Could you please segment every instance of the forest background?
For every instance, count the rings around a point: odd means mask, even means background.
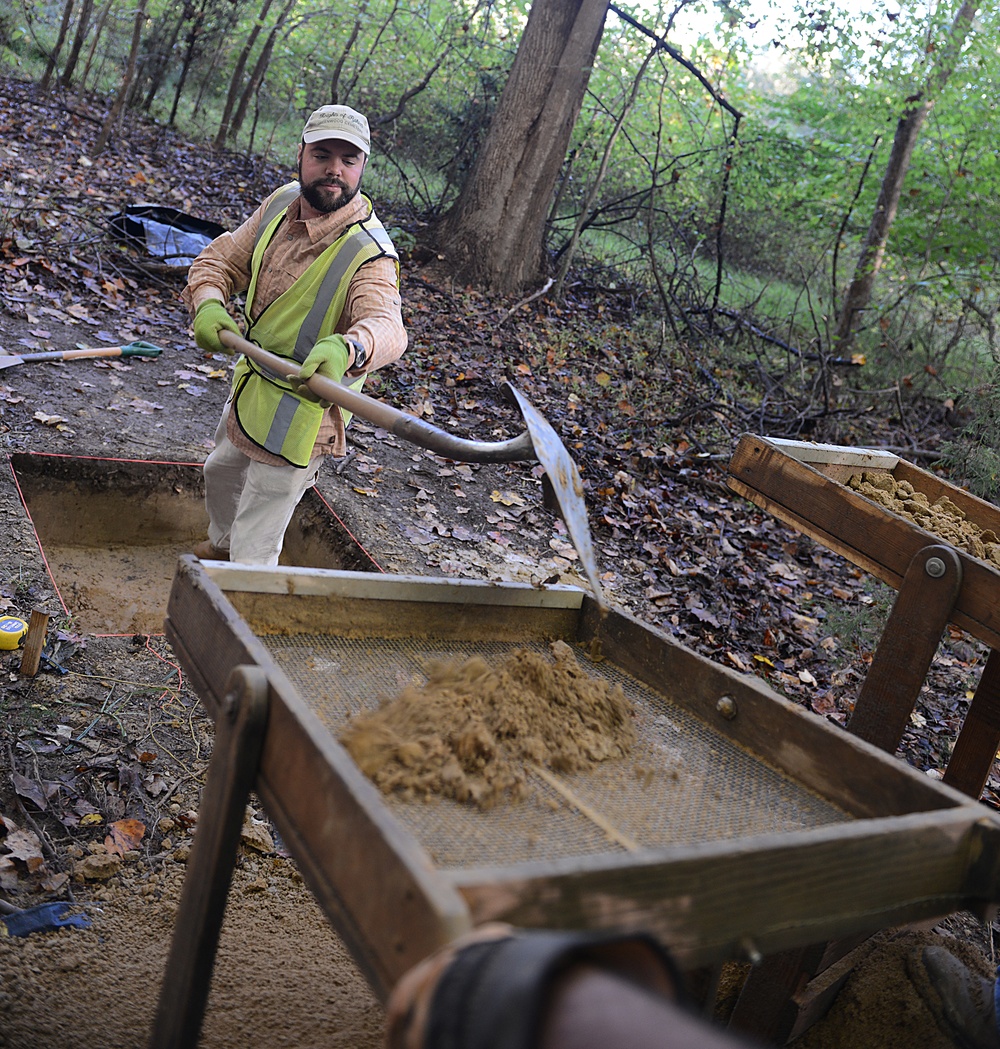
[[[943,461],[979,494],[991,497],[997,480],[995,359],[998,270],[996,111],[999,13],[988,4],[902,0],[866,5],[680,1],[671,5],[618,5],[599,0],[513,2],[364,0],[349,14],[316,0],[135,0],[4,1],[0,6],[0,46],[5,65],[47,90],[74,88],[102,93],[109,99],[95,154],[138,113],[210,145],[263,159],[291,156],[304,116],[320,103],[349,103],[369,115],[375,144],[366,182],[401,249],[484,291],[565,303],[576,287],[593,283],[627,300],[628,324],[593,326],[593,346],[551,347],[551,354],[607,352],[628,377],[620,406],[654,428],[656,362],[681,363],[701,397],[715,405],[714,421],[695,438],[710,444],[712,426],[833,440],[866,438],[864,416],[896,422],[907,452],[924,462]],[[615,368],[598,368],[590,378],[610,388]],[[232,222],[222,198],[212,220]],[[135,188],[155,203],[156,185]]]

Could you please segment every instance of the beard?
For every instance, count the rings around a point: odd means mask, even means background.
[[[337,178],[327,179],[319,179],[307,184],[302,180],[301,161],[298,168],[301,195],[311,207],[320,212],[331,213],[344,207],[356,196],[360,189],[360,182],[351,190],[346,183]],[[340,193],[333,196],[332,192],[335,187],[340,189]]]

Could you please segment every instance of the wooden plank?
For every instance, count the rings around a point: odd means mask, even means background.
[[[1000,654],[992,649],[983,671],[973,699],[965,717],[946,769],[944,782],[965,794],[978,800],[981,796],[1000,745]]]
[[[472,579],[443,579],[429,580],[425,577],[381,574],[366,572],[340,571],[302,567],[234,565],[222,562],[211,562],[203,566],[208,577],[227,593],[242,591],[288,595],[313,595],[328,598],[429,602],[440,604],[476,604],[533,608],[579,608],[586,594],[584,590],[571,586],[553,586],[539,587],[524,583],[507,582],[503,583]]]
[[[862,470],[877,469],[892,471],[900,460],[898,455],[880,449],[868,449],[774,438],[769,438],[770,443],[789,456],[801,462],[813,464],[829,464],[852,467]]]
[[[24,676],[34,677],[38,671],[42,652],[46,641],[48,624],[50,617],[49,613],[39,608],[34,608],[31,612],[26,635],[24,639],[19,669],[19,673]]]
[[[933,658],[940,644],[943,631],[949,620],[962,583],[962,565],[956,551],[948,545],[927,545],[915,556],[904,578],[847,726],[848,731],[893,755],[901,741]]]
[[[150,1049],[186,1049],[197,1044],[205,1009],[248,796],[255,780],[268,713],[268,684],[266,674],[256,667],[239,667],[233,673],[224,716],[220,720],[199,812],[198,829],[187,870],[150,1041]]]
[[[765,438],[746,436],[741,441],[730,463],[729,486],[764,510],[826,546],[897,589],[913,558],[923,546],[942,542],[941,538],[836,482],[812,466],[792,460]],[[987,563],[959,549],[964,581],[951,620],[993,648],[1000,648],[1000,573]],[[929,488],[928,497],[946,493],[959,505],[975,505],[984,522],[999,521],[995,512],[989,515],[972,497],[920,470],[918,487]],[[910,479],[918,469],[901,461],[893,471],[896,478]]]
[[[872,950],[871,933],[867,931],[844,939],[784,951],[766,958],[752,968],[745,981],[730,1019],[730,1027],[769,1044],[783,1045],[806,1030],[824,1015],[855,964]]]
[[[496,919],[527,927],[608,927],[651,930],[661,937],[684,969],[724,960],[745,958],[749,946],[766,955],[808,943],[840,938],[982,903],[980,880],[970,873],[973,856],[982,861],[982,841],[975,824],[987,810],[976,804],[961,809],[876,820],[793,834],[715,843],[630,856],[578,857],[571,861],[445,872],[467,901],[475,924]],[[992,842],[990,862],[996,864],[997,843]]]
[[[765,958],[751,969],[741,989],[728,1023],[732,1030],[759,1040],[763,1043],[783,1045],[790,1031],[795,1027],[800,1011],[797,998],[804,990],[823,950],[820,944],[780,952]]]
[[[966,803],[960,793],[940,794],[940,785],[772,690],[764,681],[714,663],[622,611],[613,610],[606,614],[587,608],[581,625],[580,640],[590,645],[615,664],[691,712],[721,734],[850,813],[864,817],[894,815]],[[725,708],[733,717],[719,712],[719,700],[728,696],[734,704]]]

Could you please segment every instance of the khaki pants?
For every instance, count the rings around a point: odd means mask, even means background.
[[[207,509],[209,517],[208,539],[219,551],[229,551],[230,561],[248,564],[277,565],[285,532],[295,509],[307,489],[314,484],[322,458],[316,456],[306,468],[267,465],[252,460],[230,442],[226,434],[228,406],[222,415],[215,437],[216,445],[204,464]]]

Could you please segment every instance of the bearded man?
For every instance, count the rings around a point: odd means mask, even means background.
[[[275,190],[239,228],[212,241],[191,264],[183,298],[192,315],[195,343],[209,353],[232,353],[219,336],[222,331],[242,332],[227,306],[233,297],[244,295],[245,337],[268,351],[299,364],[298,380],[275,375],[241,354],[235,366],[231,392],[216,431],[215,446],[204,465],[209,537],[192,551],[200,558],[277,565],[289,521],[304,492],[313,484],[324,456],[345,454],[349,412],[319,402],[303,383],[317,373],[360,389],[367,374],[399,358],[408,344],[401,314],[398,256],[368,197],[360,192],[363,173],[372,149],[367,117],[344,105],[326,105],[314,111],[305,124],[297,154],[298,180]]]

